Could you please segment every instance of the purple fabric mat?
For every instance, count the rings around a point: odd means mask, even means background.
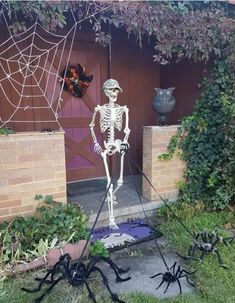
[[[110,229],[109,226],[98,228],[94,230],[91,241],[93,242],[99,240],[104,243],[106,247],[110,250],[115,250],[120,249],[124,247],[132,245],[145,241],[147,241],[153,238],[162,236],[161,232],[155,231],[153,232],[144,219],[132,219],[125,222],[118,224],[119,229],[117,230]]]

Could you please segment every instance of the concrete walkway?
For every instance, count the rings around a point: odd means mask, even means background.
[[[90,222],[93,222],[100,207],[102,203],[102,200],[105,194],[106,186],[106,179],[97,179],[93,180],[83,181],[75,183],[68,184],[68,200],[72,202],[77,202],[84,210],[84,211],[90,215]],[[117,223],[123,222],[126,218],[143,218],[144,216],[140,201],[138,194],[136,190],[136,185],[140,193],[142,188],[142,178],[139,174],[135,176],[125,176],[123,186],[119,190],[116,195],[118,204],[114,208],[114,213]],[[159,201],[149,201],[142,197],[142,201],[144,205],[145,210],[148,215],[152,215],[155,211],[155,210],[163,205],[163,202]],[[108,221],[108,207],[106,202],[104,205],[102,211],[99,217],[99,222],[98,226],[107,225]]]
[[[113,253],[111,257],[118,265],[124,268],[130,267],[131,269],[129,273],[121,276],[124,277],[131,276],[131,280],[117,283],[115,280],[115,276],[112,271],[107,265],[99,264],[107,275],[112,290],[118,294],[129,293],[143,293],[155,296],[159,298],[164,298],[176,296],[180,294],[179,286],[177,282],[171,283],[166,293],[163,294],[168,284],[164,282],[161,287],[157,290],[156,289],[162,281],[162,275],[152,279],[149,277],[161,272],[166,273],[166,268],[156,248],[154,241],[150,241],[144,243],[132,246],[125,250]],[[181,269],[186,268],[181,264],[181,260],[174,254],[169,252],[164,252],[164,257],[168,266],[171,267],[176,261],[177,263],[176,270],[180,264]],[[192,293],[195,289],[187,283],[185,276],[179,280],[182,288],[182,293]],[[162,248],[165,246],[164,239],[161,238],[158,242]],[[193,275],[189,276],[189,281],[192,283]]]
[[[132,278],[128,281],[120,283],[116,283],[114,273],[107,265],[99,264],[99,267],[103,269],[108,276],[111,288],[114,292],[123,293],[139,292],[149,294],[161,298],[165,298],[179,295],[179,286],[177,282],[171,283],[166,293],[164,294],[167,284],[165,282],[157,291],[156,289],[162,280],[162,275],[150,280],[150,277],[160,272],[165,273],[166,268],[158,252],[156,245],[154,241],[150,241],[134,245],[111,254],[111,258],[121,267],[130,267],[131,271],[128,273]],[[100,207],[105,193],[106,183],[106,179],[97,179],[95,180],[86,181],[70,184],[68,186],[69,200],[78,203],[90,216],[90,222],[93,222]],[[117,197],[118,205],[115,206],[115,216],[117,222],[122,222],[127,218],[139,218],[144,217],[144,215],[137,192],[136,193],[135,183],[141,191],[141,176],[128,176],[124,178],[124,184],[117,193]],[[167,265],[170,267],[177,261],[177,269],[179,265],[183,268],[182,261],[177,257],[175,253],[165,251],[166,244],[163,237],[157,240],[163,251]],[[148,216],[152,214],[162,205],[162,201],[148,201],[143,198],[141,198]],[[108,212],[107,203],[105,203],[99,218],[98,226],[103,226],[107,224]],[[195,289],[187,283],[185,278],[180,278],[183,293],[190,293]],[[188,279],[192,281],[193,276]]]

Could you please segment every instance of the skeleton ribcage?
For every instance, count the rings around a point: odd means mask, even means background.
[[[118,129],[120,132],[122,128],[122,117],[126,107],[115,104],[112,106],[108,105],[110,104],[106,104],[102,106],[99,106],[100,118],[100,128],[102,133],[109,129],[114,128]]]

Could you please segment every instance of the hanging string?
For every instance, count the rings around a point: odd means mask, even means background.
[[[102,210],[107,197],[109,191],[112,184],[112,179],[111,179],[106,190],[105,194],[100,207],[93,224],[91,229],[90,230],[86,243],[83,249],[80,258],[79,256],[79,260],[82,260],[86,251],[88,245],[94,231],[95,227],[97,223]],[[76,266],[75,272],[77,270],[79,266],[79,261]]]
[[[108,45],[108,59],[109,57],[108,66],[108,78],[112,78],[112,39],[111,26],[109,22],[109,29],[110,39]]]
[[[145,217],[145,219],[147,223],[153,231],[155,230],[151,225],[149,221],[149,219],[146,213],[144,206],[143,207],[142,197],[140,193],[137,185],[135,180],[133,178],[133,181],[135,188],[136,191],[140,202],[143,213]],[[170,270],[165,258],[161,250],[157,240],[155,236],[154,239],[154,241],[159,253],[164,264],[168,272]],[[132,177],[134,176],[132,168],[130,162],[130,158],[128,152],[127,154],[128,166],[130,173]]]
[[[152,183],[151,183],[149,179],[134,159],[132,156],[131,158],[135,166],[139,172],[143,175],[145,179],[148,183],[154,190],[158,195],[161,200],[167,208],[180,224],[193,239],[195,240],[195,236],[188,228],[183,222],[175,213],[169,205],[168,203],[160,194],[156,189]]]

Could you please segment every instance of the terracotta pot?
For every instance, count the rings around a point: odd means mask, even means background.
[[[15,267],[15,271],[20,273],[35,269],[42,267],[46,265],[49,267],[53,267],[59,260],[61,256],[67,253],[71,256],[72,260],[76,260],[80,258],[82,252],[87,241],[85,240],[81,240],[77,243],[73,244],[67,244],[63,246],[65,247],[60,248],[56,248],[50,249],[47,253],[46,258],[41,257],[27,263],[23,264],[17,264]],[[84,253],[84,257],[88,254],[89,246],[89,242]]]
[[[40,257],[36,259],[27,263],[19,264],[18,263],[15,267],[15,271],[19,273],[25,272],[30,270],[37,269],[46,265],[46,263],[43,257]]]
[[[52,248],[54,249],[50,249],[47,253],[46,258],[48,267],[53,267],[56,263],[57,262],[58,262],[61,255],[61,250],[58,248]]]
[[[64,247],[60,248],[55,248],[48,251],[46,258],[48,267],[53,267],[59,260],[60,256],[65,254],[69,254],[72,260],[76,260],[80,257],[85,245],[86,245],[86,240],[81,240],[77,243],[73,244],[66,244]],[[85,255],[87,255],[88,251],[89,243],[84,254]]]

